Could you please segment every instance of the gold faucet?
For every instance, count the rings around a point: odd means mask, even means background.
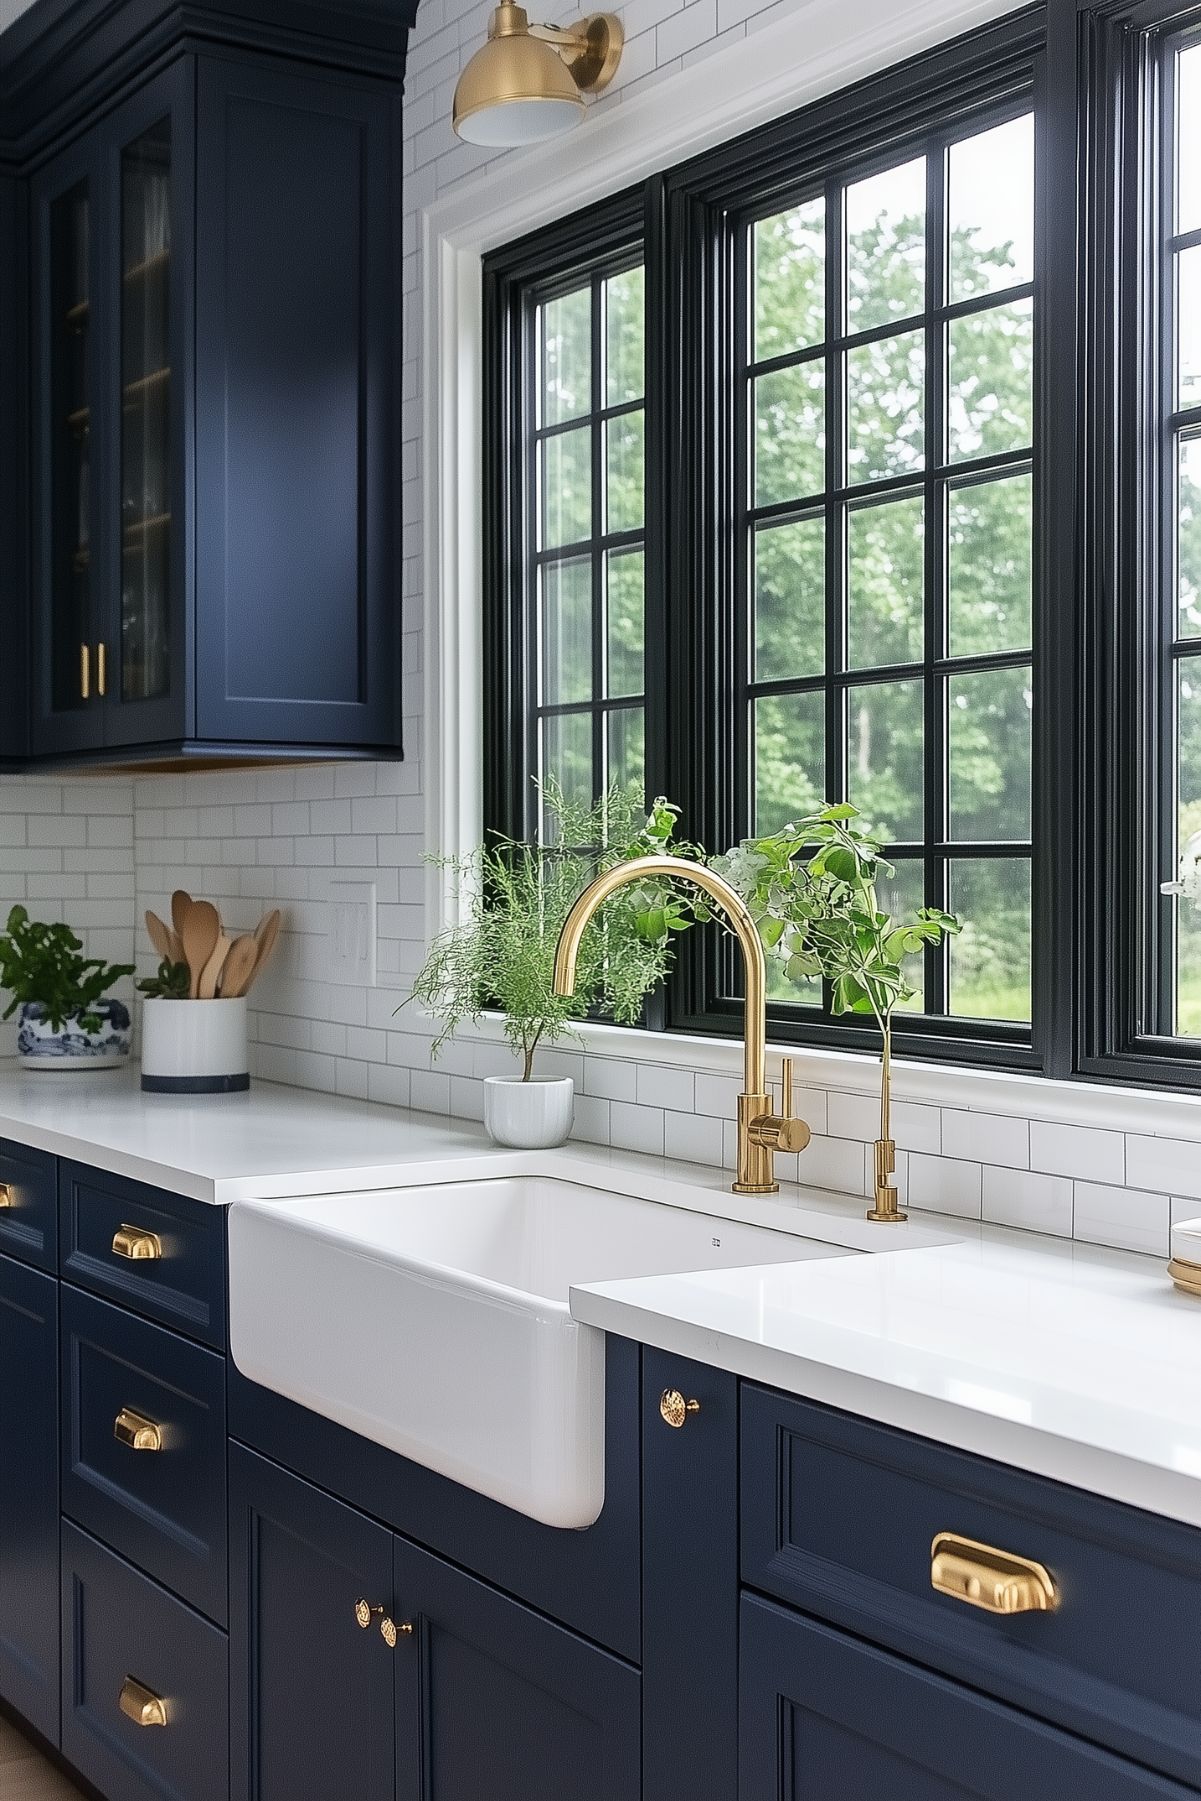
[[[562,997],[574,993],[578,952],[585,928],[603,903],[620,888],[648,877],[667,877],[691,884],[706,894],[725,914],[742,949],[745,975],[744,1084],[738,1103],[738,1167],[733,1192],[762,1196],[779,1191],[772,1169],[775,1152],[800,1152],[812,1136],[806,1122],[792,1117],[792,1059],[783,1060],[782,1114],[776,1115],[766,1085],[766,966],[762,943],[748,908],[730,884],[705,866],[676,857],[655,855],[624,862],[599,876],[579,895],[562,927],[555,956],[554,992]]]

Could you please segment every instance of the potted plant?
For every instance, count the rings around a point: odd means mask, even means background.
[[[132,1022],[128,1008],[119,1000],[104,998],[118,980],[133,973],[134,965],[116,965],[82,956],[83,943],[66,924],[33,921],[21,905],[11,908],[0,942],[0,987],[11,995],[3,1016],[6,1020],[19,1010],[18,1051],[20,1064],[31,1069],[94,1069],[118,1066],[129,1054]]]
[[[881,843],[857,823],[861,815],[851,804],[827,805],[774,834],[746,841],[713,863],[744,898],[755,919],[766,949],[792,981],[803,983],[819,977],[829,987],[831,1012],[873,1016],[882,1036],[881,1129],[875,1144],[874,1205],[867,1217],[884,1221],[903,1219],[894,1182],[895,1151],[890,1122],[891,1035],[893,1010],[916,993],[904,975],[906,960],[961,929],[956,916],[933,908],[921,908],[908,920],[896,920],[879,906],[876,880],[896,873],[883,857]]]
[[[699,856],[695,847],[673,843],[678,811],[660,797],[647,814],[636,791],[613,788],[591,809],[569,804],[558,785],[547,783],[541,796],[552,842],[533,845],[499,836],[465,858],[434,859],[451,874],[459,910],[458,921],[434,942],[409,996],[441,1018],[434,1057],[464,1022],[478,1022],[486,1011],[498,1010],[521,1069],[512,1077],[490,1077],[485,1080],[485,1125],[496,1142],[520,1148],[547,1148],[564,1142],[572,1123],[574,1088],[571,1078],[543,1080],[534,1074],[537,1050],[575,1036],[574,1024],[596,1007],[623,1024],[638,1021],[645,1000],[671,967],[673,937],[700,915],[697,901],[653,880],[622,890],[608,902],[584,940],[574,995],[554,994],[553,965],[559,931],[575,899],[595,874],[619,862],[671,848],[676,855]]]

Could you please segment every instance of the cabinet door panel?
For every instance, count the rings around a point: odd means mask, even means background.
[[[379,1614],[362,1630],[354,1617],[358,1599],[386,1610],[391,1600],[391,1536],[385,1529],[267,1461],[233,1444],[230,1453],[231,1669],[232,1801],[330,1801],[339,1796],[391,1801],[393,1789],[394,1713],[394,1658],[378,1630]]]
[[[1183,1801],[1194,1792],[935,1674],[756,1597],[743,1596],[741,1618],[739,1801],[950,1801],[1150,1801]]]
[[[108,313],[101,272],[101,158],[95,134],[89,134],[38,175],[32,189],[32,281],[34,332],[33,595],[34,653],[32,744],[35,752],[69,752],[100,747],[103,739],[103,709],[96,691],[97,585],[108,553],[107,528],[94,481],[102,416],[102,359]]]
[[[28,366],[24,277],[28,267],[26,185],[2,175],[0,179],[0,491],[6,502],[0,521],[0,657],[0,766],[28,752],[28,632],[29,618],[26,370]]]
[[[58,1354],[58,1282],[0,1255],[0,1422],[0,1694],[55,1745],[59,1739],[59,1589],[57,1416]]]
[[[637,1672],[611,1655],[402,1539],[396,1539],[394,1592],[398,1619],[413,1625],[396,1645],[398,1693],[397,1797],[400,1801],[545,1801],[637,1801],[640,1790],[640,1682]]]
[[[399,743],[399,667],[395,348],[399,300],[395,282],[396,132],[394,98],[354,85],[213,61],[201,65],[197,231],[198,731],[203,739],[393,746]]]

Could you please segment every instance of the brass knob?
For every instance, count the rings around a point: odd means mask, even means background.
[[[167,1700],[131,1676],[127,1676],[122,1684],[118,1698],[118,1705],[121,1713],[139,1727],[166,1726],[168,1722]]]
[[[384,1610],[382,1606],[371,1606],[366,1599],[360,1598],[355,1602],[354,1613],[356,1622],[360,1629],[367,1630],[375,1616],[383,1616]]]
[[[160,1260],[163,1254],[161,1241],[157,1233],[124,1223],[114,1235],[111,1248],[114,1255],[130,1260]]]
[[[0,1209],[5,1210],[11,1209],[14,1204],[14,1189],[10,1183],[0,1183]]]
[[[414,1626],[410,1621],[394,1622],[390,1617],[386,1616],[380,1621],[380,1633],[389,1649],[395,1649],[399,1636],[412,1636],[414,1632]]]
[[[687,1399],[678,1389],[665,1389],[662,1394],[659,1405],[659,1410],[662,1418],[668,1426],[674,1429],[681,1429],[689,1416],[700,1412],[700,1402],[694,1399]]]
[[[116,1417],[114,1424],[114,1437],[121,1443],[135,1451],[144,1452],[160,1452],[163,1448],[163,1437],[161,1427],[155,1422],[131,1409],[123,1408]]]

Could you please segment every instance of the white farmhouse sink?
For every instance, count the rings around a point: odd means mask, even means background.
[[[592,1282],[847,1255],[842,1247],[547,1175],[499,1176],[402,1188],[278,1201],[234,1202],[230,1215],[230,1334],[233,1359],[245,1376],[407,1457],[551,1526],[581,1529],[596,1521],[604,1500],[604,1333],[571,1319],[568,1289]]]

